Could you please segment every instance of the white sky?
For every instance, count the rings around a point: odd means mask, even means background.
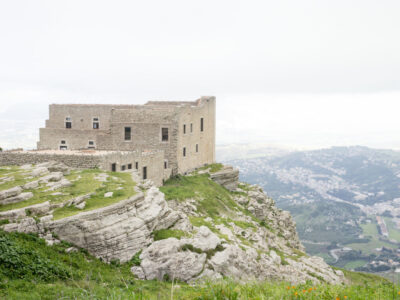
[[[44,125],[49,103],[142,103],[154,99],[177,100],[193,100],[202,95],[213,95],[217,97],[218,114],[217,143],[263,142],[300,147],[325,147],[333,145],[362,145],[387,148],[400,148],[400,38],[400,1],[343,0],[215,1],[175,1],[88,1],[39,1],[3,0],[0,4],[0,146],[7,148],[21,147],[33,148],[38,137],[38,128]]]

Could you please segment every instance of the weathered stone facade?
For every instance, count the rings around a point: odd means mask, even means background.
[[[99,150],[132,151],[145,152],[149,150],[163,150],[166,167],[171,169],[171,174],[184,173],[194,168],[215,162],[215,97],[202,97],[195,102],[150,101],[144,105],[84,105],[68,104],[64,105],[54,104],[49,107],[49,118],[46,122],[45,128],[40,128],[40,140],[38,144],[38,150],[57,150],[64,149],[71,150],[94,149]],[[127,138],[126,128],[129,128],[129,138]],[[109,165],[104,169],[111,169]]]

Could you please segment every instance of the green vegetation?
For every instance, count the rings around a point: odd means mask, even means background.
[[[216,163],[208,165],[202,167],[198,169],[197,170],[197,171],[206,170],[208,169],[210,173],[215,173],[221,171],[223,168],[223,164],[219,163]]]
[[[184,237],[188,237],[188,233],[185,232],[181,230],[166,229],[162,229],[153,232],[153,236],[155,241],[171,238],[171,237],[175,238],[180,239]]]
[[[64,251],[73,245],[64,242],[53,246],[47,246],[43,240],[32,234],[12,233],[6,233],[0,230],[0,298],[9,299],[178,299],[218,299],[328,299],[356,299],[393,299],[400,299],[399,293],[399,287],[395,287],[386,279],[370,274],[358,273],[342,270],[351,283],[349,286],[323,284],[314,286],[311,282],[294,286],[289,283],[269,281],[265,282],[251,282],[242,284],[228,280],[216,281],[195,285],[188,285],[184,283],[149,281],[136,280],[130,271],[130,266],[140,264],[140,253],[135,254],[130,263],[120,264],[116,263],[108,264],[90,255],[84,249],[68,253]],[[193,247],[187,246],[187,251],[197,251]]]
[[[0,211],[4,211],[21,208],[49,201],[52,203],[59,203],[81,196],[93,193],[90,198],[86,199],[86,205],[84,209],[79,209],[73,206],[59,208],[54,211],[54,219],[58,219],[74,215],[83,211],[87,211],[107,206],[128,198],[135,194],[134,188],[135,184],[132,179],[130,173],[106,172],[95,169],[87,169],[85,170],[74,170],[64,177],[72,183],[70,186],[59,189],[55,191],[48,191],[48,187],[44,184],[40,184],[39,188],[26,191],[33,192],[33,197],[25,201],[0,206]],[[21,185],[29,181],[35,180],[39,179],[37,178],[26,180],[27,175],[17,167],[0,168],[0,175],[14,176],[15,181],[7,182],[0,185],[0,190],[4,190],[17,185]],[[94,178],[101,173],[107,173],[109,176],[104,183]],[[113,192],[113,196],[108,198],[103,197],[106,192]],[[61,192],[61,194],[52,195],[56,192]]]
[[[232,198],[230,192],[223,187],[209,179],[209,174],[201,174],[203,175],[184,176],[180,176],[167,180],[164,185],[164,186],[159,189],[164,193],[167,200],[175,200],[182,201],[186,199],[196,199],[198,211],[212,218],[218,217],[222,213],[229,215],[236,209],[240,209],[237,203]]]

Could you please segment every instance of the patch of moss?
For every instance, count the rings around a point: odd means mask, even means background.
[[[153,237],[155,241],[166,239],[173,237],[174,238],[181,239],[182,237],[186,237],[190,236],[185,232],[181,230],[167,229],[162,229],[153,232]]]

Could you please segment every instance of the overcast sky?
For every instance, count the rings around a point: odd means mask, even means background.
[[[149,100],[194,100],[203,95],[216,95],[218,108],[217,143],[251,143],[260,142],[306,148],[356,144],[386,148],[400,148],[400,0],[379,0],[322,0],[236,1],[232,0],[174,1],[102,1],[74,0],[62,1],[33,1],[5,0],[0,2],[0,146],[7,148],[22,147],[33,148],[38,137],[38,127],[43,127],[48,114],[48,103],[143,103]]]

